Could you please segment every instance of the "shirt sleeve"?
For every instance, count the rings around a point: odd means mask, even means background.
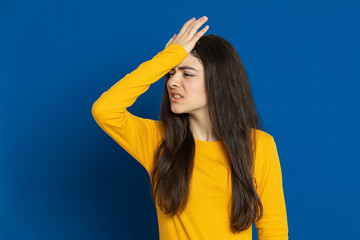
[[[266,142],[261,169],[261,173],[260,181],[257,186],[257,191],[263,206],[263,215],[261,219],[254,223],[257,230],[259,240],[288,240],[288,229],[287,216],[283,188],[281,167],[275,142],[273,137],[271,135]]]
[[[91,111],[95,121],[100,127],[104,131],[112,138],[126,151],[140,163],[149,173],[154,159],[154,153],[158,146],[160,138],[160,122],[150,119],[141,118],[130,113],[127,108],[131,106],[141,94],[148,90],[151,84],[157,81],[167,73],[175,66],[182,62],[186,58],[187,54],[186,50],[181,45],[175,44],[170,44],[164,50],[160,52],[151,59],[141,64],[132,72],[126,75],[105,92],[93,103]]]

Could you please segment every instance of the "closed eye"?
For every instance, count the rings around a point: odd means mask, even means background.
[[[193,75],[184,73],[186,74],[183,75],[188,76],[195,76]],[[168,76],[175,75],[172,73],[168,73]]]

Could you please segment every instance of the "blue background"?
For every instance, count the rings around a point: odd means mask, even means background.
[[[360,144],[359,78],[360,55],[359,4],[355,1],[288,1],[284,0],[264,1],[106,1],[0,1],[0,124],[0,239],[158,239],[156,210],[149,191],[149,178],[144,168],[99,128],[91,114],[91,107],[101,94],[143,62],[149,60],[163,49],[168,40],[192,17],[208,16],[209,31],[205,34],[217,34],[229,40],[236,48],[247,70],[256,103],[267,132],[274,136],[278,149],[283,175],[283,183],[289,226],[289,239],[360,239],[358,228],[359,202],[359,156],[357,150]],[[158,119],[164,78],[151,86],[128,110],[141,117]],[[254,227],[254,240],[257,235]]]

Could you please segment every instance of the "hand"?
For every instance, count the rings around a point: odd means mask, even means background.
[[[195,17],[187,21],[183,26],[178,35],[175,34],[168,42],[165,47],[165,48],[169,45],[173,43],[181,45],[186,51],[188,53],[193,49],[196,43],[205,33],[209,28],[209,25],[205,26],[201,31],[197,32],[197,30],[209,19],[205,16],[195,21]]]

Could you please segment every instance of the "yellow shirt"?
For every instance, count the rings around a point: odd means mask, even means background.
[[[231,233],[228,209],[231,195],[231,178],[225,160],[225,153],[220,141],[209,142],[195,139],[195,153],[193,174],[191,180],[189,198],[186,208],[181,214],[171,218],[164,214],[156,204],[160,240],[186,239],[247,240],[252,240],[252,226],[243,232],[235,234]],[[154,154],[163,137],[160,128],[162,122],[138,117],[130,113],[127,108],[131,106],[140,95],[147,91],[151,84],[158,80],[186,58],[187,52],[181,45],[171,44],[150,60],[141,64],[132,72],[126,75],[109,89],[102,94],[92,107],[92,115],[99,126],[146,169],[149,175],[154,161]],[[263,205],[263,216],[259,221],[255,222],[255,226],[258,231],[258,240],[283,240],[288,239],[288,227],[280,163],[275,142],[272,136],[263,131],[256,129],[257,147],[255,157],[255,175],[256,189]]]

